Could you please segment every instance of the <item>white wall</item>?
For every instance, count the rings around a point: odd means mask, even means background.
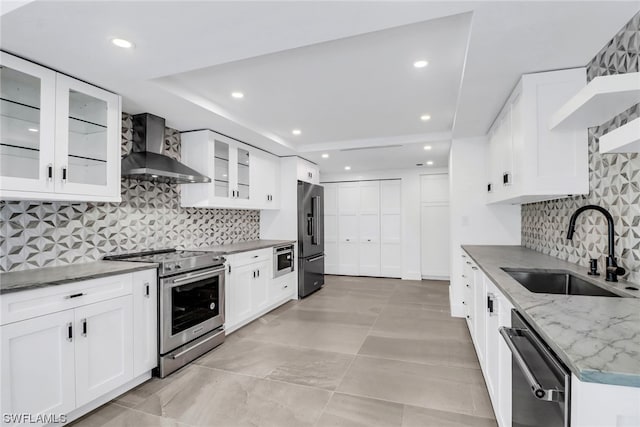
[[[432,173],[447,173],[447,169],[412,168],[412,169],[359,172],[349,172],[333,174],[320,174],[321,183],[328,182],[383,179],[402,179],[402,226],[403,230],[402,251],[402,279],[421,280],[421,213],[420,180],[421,175]]]
[[[465,244],[490,245],[520,245],[521,237],[521,220],[520,205],[486,205],[486,194],[488,155],[488,139],[484,137],[453,140],[451,145],[449,162],[450,174],[451,278],[450,295],[452,316],[463,317],[462,296],[463,292],[461,255],[462,251],[460,246]]]

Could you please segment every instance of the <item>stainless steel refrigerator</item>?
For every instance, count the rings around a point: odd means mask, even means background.
[[[298,296],[303,298],[320,289],[324,283],[324,207],[323,203],[324,191],[323,187],[298,180]]]

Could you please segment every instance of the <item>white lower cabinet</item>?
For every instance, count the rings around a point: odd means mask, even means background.
[[[146,380],[157,363],[156,337],[157,333],[157,294],[151,294],[158,288],[155,269],[138,272],[97,279],[9,294],[0,296],[3,307],[14,308],[39,302],[40,315],[13,321],[4,318],[0,331],[0,371],[2,380],[0,386],[0,413],[44,415],[73,413],[75,418],[104,403],[100,399],[132,382],[137,377]],[[123,295],[113,297],[100,286],[110,286],[116,282],[120,283]],[[144,350],[135,351],[134,342],[144,343]],[[104,295],[104,300],[96,301],[96,295]],[[3,426],[12,423],[3,417]],[[148,340],[148,334],[153,334],[153,340]],[[143,295],[137,299],[136,291]],[[64,309],[59,308],[64,300]],[[141,324],[135,319],[144,319]]]
[[[295,298],[295,290],[297,289],[296,272],[291,273],[277,278],[273,278],[272,266],[273,262],[273,248],[259,250],[230,255],[226,257],[228,263],[225,290],[225,332],[229,334],[289,300]]]

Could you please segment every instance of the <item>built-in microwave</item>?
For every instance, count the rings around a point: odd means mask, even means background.
[[[274,262],[273,275],[274,278],[279,277],[294,271],[294,261],[293,250],[294,246],[292,244],[290,245],[274,247],[274,251],[273,262]]]

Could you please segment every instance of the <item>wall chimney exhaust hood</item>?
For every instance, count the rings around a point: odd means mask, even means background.
[[[212,182],[210,178],[188,167],[174,159],[164,155],[165,125],[165,119],[148,113],[133,115],[133,141],[131,153],[123,157],[121,163],[122,177],[140,180],[182,184],[193,183],[205,183]]]

